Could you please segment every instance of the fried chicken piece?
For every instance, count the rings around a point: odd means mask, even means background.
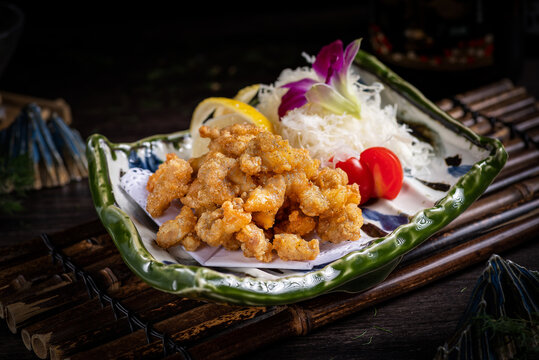
[[[217,247],[221,245],[229,250],[236,250],[240,247],[240,243],[232,235],[239,231],[244,227],[251,222],[251,213],[243,211],[243,200],[240,198],[236,198],[231,201],[225,201],[222,206],[212,211],[206,211],[200,216],[195,227],[196,233],[200,239],[209,245]]]
[[[336,188],[340,185],[348,185],[348,177],[345,171],[339,168],[333,168],[326,167],[321,169],[316,175],[312,181],[322,190],[327,189]]]
[[[204,246],[204,244],[198,236],[195,233],[191,233],[189,234],[183,238],[180,244],[184,247],[186,251],[195,251],[199,248],[203,246]]]
[[[193,172],[192,176],[195,177],[197,176],[198,171],[200,167],[203,163],[205,159],[207,154],[205,154],[203,155],[198,157],[192,158],[191,157],[188,161],[191,166],[193,170]]]
[[[288,142],[280,137],[269,132],[261,132],[248,143],[243,156],[249,156],[253,158],[259,157],[261,160],[261,171],[280,173],[292,170],[293,153]]]
[[[251,175],[245,173],[240,169],[240,165],[237,163],[228,171],[228,178],[232,184],[236,185],[237,189],[235,192],[237,196],[242,194],[246,197],[253,190],[258,186],[254,179],[253,179]]]
[[[201,241],[196,236],[192,236],[197,222],[197,219],[192,210],[188,206],[183,206],[175,219],[169,220],[160,226],[157,234],[156,241],[157,245],[163,248],[167,248],[178,245],[183,245],[187,251],[194,251],[201,245]]]
[[[183,197],[187,193],[191,179],[192,169],[188,162],[180,158],[172,152],[166,155],[166,161],[160,164],[156,172],[149,177],[147,184],[148,195],[146,208],[149,214],[153,217],[158,217],[162,215],[164,211],[168,208],[173,200]]]
[[[249,175],[254,175],[259,174],[262,170],[262,161],[261,157],[257,156],[255,156],[245,153],[243,153],[239,158],[240,168],[243,172]]]
[[[250,140],[260,133],[264,131],[264,129],[260,127],[248,124],[235,124],[221,129],[211,128],[203,125],[199,130],[201,137],[208,138],[210,139],[209,150],[220,152],[230,157],[238,157],[244,152]]]
[[[252,220],[259,226],[266,230],[270,229],[274,224],[275,222],[275,214],[262,212],[256,212],[252,213]]]
[[[361,237],[360,230],[363,224],[362,212],[358,205],[353,203],[349,203],[343,207],[328,211],[319,217],[319,221],[317,227],[317,232],[322,240],[334,243],[339,243],[343,241],[356,241]]]
[[[243,228],[236,234],[236,238],[241,244],[241,249],[246,257],[253,257],[262,262],[271,262],[274,256],[272,251],[273,249],[272,243],[267,238],[263,230],[251,222]]]
[[[342,208],[348,204],[352,204],[359,205],[361,197],[359,191],[359,187],[356,183],[348,185],[340,185],[336,188],[320,190],[324,196],[329,202],[329,208],[331,209]]]
[[[320,170],[320,160],[311,158],[307,149],[297,148],[292,148],[293,154],[294,154],[293,159],[293,167],[296,171],[300,171],[304,172],[308,179],[312,179],[312,178],[316,177]]]
[[[292,172],[286,174],[285,178],[287,183],[287,195],[294,201],[298,203],[300,208],[303,212],[305,214],[312,217],[317,216],[329,209],[329,203],[318,187],[309,180],[304,172]]]
[[[304,214],[299,210],[292,210],[289,214],[287,218],[280,222],[275,225],[275,233],[290,233],[302,236],[310,233],[314,230],[316,226],[316,222],[315,218],[308,216]]]
[[[354,183],[352,184],[348,184],[348,176],[342,169],[322,168],[313,181],[320,189],[325,198],[328,199],[330,209],[334,209],[341,208],[350,203],[359,204],[361,198],[358,185]]]
[[[314,260],[319,254],[319,243],[317,239],[314,239],[307,241],[295,234],[282,233],[284,234],[275,234],[273,241],[273,247],[277,252],[279,258],[286,261],[297,260],[295,261]]]
[[[186,195],[181,200],[182,203],[194,209],[211,209],[235,198],[236,196],[236,190],[233,185],[227,177],[229,171],[236,165],[236,160],[218,152],[209,152],[206,156],[198,171],[196,179],[192,183],[188,190]]]
[[[273,225],[275,216],[284,202],[286,190],[286,183],[284,177],[281,175],[276,175],[269,178],[264,186],[259,186],[250,192],[244,206],[245,211],[253,212],[253,218],[257,224],[268,230]]]

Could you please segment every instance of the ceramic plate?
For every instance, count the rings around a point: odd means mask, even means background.
[[[292,303],[335,291],[362,291],[384,280],[406,253],[419,245],[458,216],[483,193],[504,165],[507,155],[499,140],[478,136],[447,115],[413,87],[369,54],[359,51],[354,65],[365,83],[381,82],[385,87],[382,93],[383,103],[397,105],[399,121],[407,123],[418,135],[430,142],[435,150],[436,158],[430,173],[419,176],[407,174],[403,188],[397,198],[391,201],[379,200],[362,205],[364,221],[361,242],[344,246],[334,251],[330,261],[314,263],[304,267],[284,266],[277,268],[264,268],[251,259],[246,259],[247,266],[237,266],[224,260],[222,252],[213,252],[211,260],[202,265],[180,247],[165,250],[156,246],[154,241],[158,226],[125,190],[121,182],[123,176],[134,169],[155,171],[168,152],[174,152],[184,158],[190,157],[190,137],[188,131],[150,137],[134,143],[114,144],[98,133],[88,139],[89,180],[93,198],[98,215],[113,239],[127,265],[141,278],[155,288],[187,297],[238,304],[261,305]]]

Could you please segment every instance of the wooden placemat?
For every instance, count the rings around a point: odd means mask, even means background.
[[[537,101],[524,90],[504,79],[493,84],[440,101],[438,105],[454,117],[480,134],[498,138],[503,142],[509,154],[508,162],[500,174],[482,197],[445,229],[405,256],[396,270],[383,282],[367,291],[357,294],[332,293],[291,305],[259,307],[225,305],[183,298],[155,290],[137,278],[125,265],[106,231],[97,219],[54,234],[47,234],[14,247],[3,248],[0,254],[0,316],[15,336],[20,336],[25,346],[40,358],[73,359],[160,357],[183,359],[226,359],[246,354],[278,340],[305,334],[353,313],[400,295],[487,259],[494,253],[501,252],[534,238],[539,230],[539,110]]]

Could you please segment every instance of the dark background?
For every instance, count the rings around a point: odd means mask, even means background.
[[[75,127],[85,136],[98,131],[116,141],[129,141],[144,135],[173,131],[187,127],[192,110],[199,101],[208,96],[233,96],[238,89],[255,82],[272,83],[283,68],[307,65],[300,53],[316,54],[321,47],[336,39],[342,39],[345,44],[356,38],[363,38],[362,49],[372,51],[367,30],[373,22],[381,23],[387,10],[394,9],[390,32],[402,33],[405,26],[414,20],[414,11],[400,15],[402,7],[413,8],[429,2],[389,1],[358,2],[353,6],[328,3],[324,6],[305,6],[295,8],[289,4],[276,5],[261,12],[252,9],[252,5],[224,4],[217,6],[206,4],[190,4],[191,9],[164,6],[158,2],[142,6],[71,2],[51,4],[44,2],[16,2],[25,14],[24,29],[17,47],[4,73],[0,75],[0,89],[45,98],[64,98],[72,107]],[[538,48],[536,2],[529,0],[492,4],[497,2],[452,2],[474,4],[472,16],[480,5],[486,29],[495,33],[496,47],[495,64],[485,69],[454,72],[437,72],[391,67],[434,101],[505,77],[527,86],[532,95],[538,93]],[[439,26],[440,19],[421,19],[425,26]],[[451,6],[452,1],[437,1]]]

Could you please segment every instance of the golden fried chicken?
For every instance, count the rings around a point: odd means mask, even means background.
[[[354,183],[349,185],[347,175],[343,170],[338,168],[334,169],[328,168],[323,168],[314,179],[314,183],[320,188],[321,192],[329,202],[329,207],[332,209],[336,209],[341,208],[350,203],[353,203],[359,205],[361,199],[358,185]]]
[[[176,218],[165,222],[159,229],[156,239],[156,243],[163,248],[167,248],[178,245],[183,245],[187,251],[195,251],[202,243],[198,237],[194,234],[195,226],[197,222],[197,218],[189,207],[183,206]]]
[[[266,236],[263,230],[251,222],[236,233],[236,239],[240,242],[243,253],[246,257],[253,257],[262,262],[271,262],[274,257],[272,244]]]
[[[243,201],[240,197],[229,201],[225,201],[222,206],[212,211],[203,212],[199,218],[195,226],[196,233],[201,240],[211,246],[219,246],[221,245],[230,250],[237,250],[240,246],[239,242],[234,239],[233,234],[239,231],[251,222],[251,213],[243,211]]]
[[[229,181],[235,186],[235,193],[241,197],[247,197],[248,194],[258,186],[255,180],[252,176],[242,171],[239,164],[237,162],[229,171],[227,176]]]
[[[294,201],[298,203],[303,213],[309,216],[317,216],[329,209],[329,202],[322,193],[319,187],[314,184],[309,180],[304,172],[296,172],[288,172],[286,177],[287,187],[287,195]]]
[[[267,229],[273,226],[275,216],[285,200],[286,184],[284,177],[279,174],[269,178],[265,184],[257,187],[250,192],[244,205],[244,209],[249,212],[256,213],[255,222],[264,228]]]
[[[360,239],[360,230],[363,224],[363,221],[361,209],[355,203],[350,203],[341,208],[333,209],[325,213],[319,217],[319,221],[316,229],[319,236],[322,240],[334,243],[339,243],[343,241],[355,241]]]
[[[199,131],[201,137],[211,139],[209,146],[209,151],[216,151],[222,153],[227,156],[233,157],[237,157],[243,153],[251,140],[258,134],[264,131],[263,128],[254,126],[245,126],[242,124],[235,124],[221,129],[211,128],[206,126],[202,126]]]
[[[173,200],[181,198],[187,193],[191,179],[192,169],[188,162],[178,157],[177,155],[171,153],[166,155],[166,161],[160,164],[156,172],[150,176],[147,185],[148,195],[146,208],[149,214],[153,217],[159,217],[170,205]]]
[[[156,241],[159,246],[166,248],[179,244],[191,251],[204,244],[211,246],[222,246],[229,250],[242,250],[245,257],[251,257],[263,262],[272,262],[275,255],[284,260],[313,260],[320,254],[318,238],[307,241],[301,236],[319,236],[320,240],[335,243],[347,240],[354,241],[359,239],[363,221],[359,206],[360,197],[357,185],[349,185],[346,173],[340,169],[320,168],[320,162],[310,157],[307,150],[293,148],[281,136],[273,134],[253,125],[237,124],[221,129],[202,126],[199,133],[202,137],[210,139],[209,150],[205,155],[182,162],[190,171],[184,171],[180,182],[172,174],[179,166],[172,155],[169,165],[163,165],[163,169],[148,182],[148,189],[168,189],[172,193],[167,199],[179,198],[184,207],[176,219],[166,222],[159,230]]]
[[[282,260],[289,261],[296,260],[294,261],[314,260],[319,254],[319,240],[314,239],[307,241],[295,234],[282,233],[284,234],[275,234],[273,242],[273,247],[276,251],[278,255]]]
[[[197,176],[189,188],[185,196],[181,200],[182,203],[194,209],[213,209],[217,206],[221,206],[226,201],[230,201],[236,197],[236,192],[234,186],[227,177],[229,171],[236,165],[236,159],[228,157],[221,153],[217,152],[210,152],[206,154],[203,162],[198,169]]]
[[[288,215],[288,217],[279,222],[275,227],[275,233],[288,233],[295,234],[301,236],[308,234],[315,230],[317,222],[315,218],[306,215],[300,210],[291,210]]]
[[[273,134],[269,132],[259,132],[250,142],[242,155],[240,161],[244,170],[253,169],[258,169],[258,172],[267,172],[282,173],[286,171],[300,170],[307,174],[309,178],[314,176],[321,163],[317,160],[310,158],[307,150],[294,148],[290,146],[288,140],[283,140],[281,136]],[[252,174],[255,172],[248,170]]]

